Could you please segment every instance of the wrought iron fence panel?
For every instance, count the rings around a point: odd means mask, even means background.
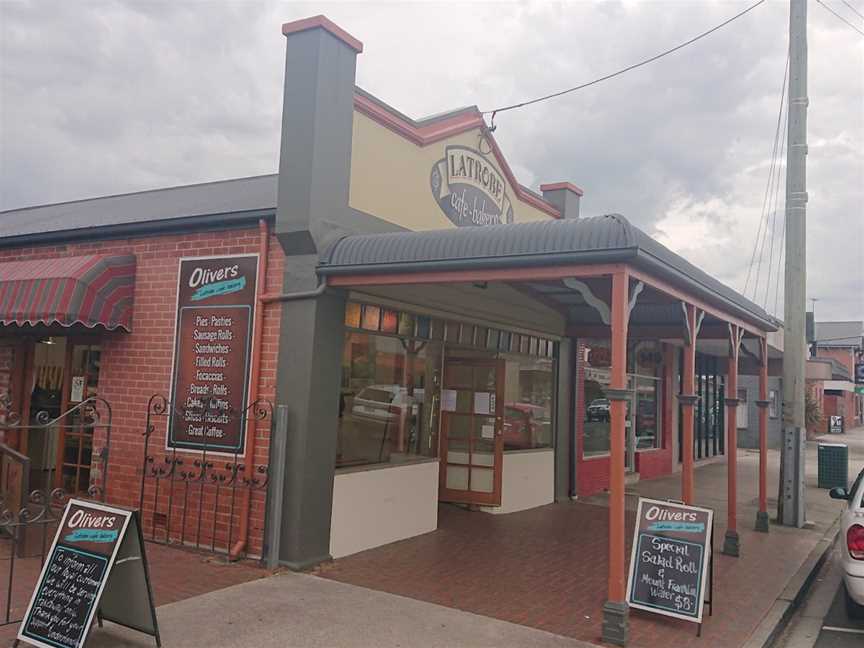
[[[108,401],[98,396],[89,397],[56,416],[52,416],[47,410],[40,410],[31,415],[29,422],[24,420],[18,412],[12,409],[9,394],[0,394],[0,431],[4,433],[4,442],[0,444],[0,459],[4,467],[9,460],[17,460],[20,464],[22,454],[5,442],[9,436],[14,436],[19,440],[26,435],[27,439],[42,437],[41,457],[51,457],[52,437],[58,445],[57,459],[65,450],[63,443],[70,438],[77,437],[80,444],[84,444],[84,438],[88,436],[91,443],[89,460],[83,463],[79,457],[75,464],[76,470],[87,472],[86,487],[81,488],[76,475],[76,489],[65,488],[62,483],[64,477],[63,468],[68,465],[65,459],[47,464],[46,484],[35,490],[49,491],[62,486],[65,490],[105,502],[108,477],[112,422],[112,407]],[[11,485],[5,474],[0,481],[0,496],[7,496]],[[31,490],[25,486],[30,476],[26,474],[20,493],[26,493]]]
[[[70,496],[65,489],[55,485],[63,480],[62,465],[51,464],[44,479],[44,487],[30,490],[31,458],[5,442],[0,444],[0,598],[2,602],[0,626],[21,622],[30,596]],[[89,461],[76,467],[87,470],[87,488],[76,492],[76,496],[104,502],[106,498],[112,421],[112,410],[109,402],[99,397],[90,397],[54,417],[46,410],[38,410],[27,420],[12,408],[12,402],[8,394],[0,394],[0,430],[4,435],[4,441],[11,441],[13,435],[19,444],[23,437],[36,438],[36,432],[43,434],[42,458],[49,457],[51,434],[55,435],[59,446],[66,435],[88,436],[91,441]]]
[[[215,554],[229,554],[237,538],[241,499],[266,492],[268,477],[267,465],[248,464],[239,451],[228,454],[219,452],[208,445],[208,438],[205,433],[200,450],[184,448],[155,447],[154,436],[157,430],[167,430],[174,416],[182,419],[188,415],[200,415],[207,410],[216,408],[215,398],[204,397],[194,406],[174,407],[162,394],[155,394],[149,399],[144,437],[144,452],[140,478],[139,508],[142,513],[144,538],[158,543],[179,545],[207,550]],[[272,403],[261,398],[241,411],[220,409],[230,421],[239,423],[244,430],[264,422],[272,423]]]

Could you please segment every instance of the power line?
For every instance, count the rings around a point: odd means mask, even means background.
[[[771,219],[771,240],[768,265],[768,275],[766,281],[763,307],[767,310],[772,272],[774,264],[774,245],[777,234],[776,224],[778,219],[777,214],[778,210],[781,181],[781,161],[783,158],[785,149],[788,114],[788,109],[784,114],[783,125],[781,129],[781,146],[778,158],[773,209]],[[779,269],[778,267],[777,280],[779,284]]]
[[[832,9],[827,5],[820,0],[816,0],[821,6],[831,13],[840,20],[847,24],[851,28],[863,36],[864,36],[864,32]]]
[[[864,19],[864,14],[861,14],[855,7],[845,0],[841,0],[843,3],[845,5],[858,16],[863,19]]]
[[[787,59],[784,68],[784,76],[781,91],[780,103],[774,137],[769,170],[769,177],[764,196],[762,208],[760,214],[759,226],[753,249],[743,292],[746,296],[756,258],[756,253],[759,248],[760,240],[764,242],[762,232],[764,223],[765,233],[767,237],[767,216],[768,212],[766,209],[773,184],[774,172],[777,161],[777,153],[779,136],[784,108],[784,102],[787,85],[789,64],[789,57],[787,51]],[[754,303],[756,300],[756,290],[754,286]],[[756,277],[756,284],[758,287],[758,271]],[[759,266],[761,271],[761,254]]]
[[[785,209],[784,207],[783,227],[781,231],[780,252],[778,256],[778,270],[775,288],[774,313],[779,316],[779,312],[778,308],[779,302],[780,284],[785,282],[785,273],[781,280],[780,270],[784,267],[785,253]],[[785,297],[785,289],[784,291],[784,299]]]
[[[709,35],[748,13],[767,0],[760,0],[751,6],[716,26],[672,48],[639,62],[607,75],[576,86],[537,98],[483,112],[484,115],[492,114],[494,119],[495,114],[527,106],[558,97],[599,83],[618,76],[634,69],[641,67],[677,51]]]

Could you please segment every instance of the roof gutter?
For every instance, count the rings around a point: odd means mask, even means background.
[[[97,226],[47,232],[35,232],[27,234],[0,237],[0,248],[20,247],[56,243],[68,243],[84,240],[101,240],[126,238],[136,236],[156,236],[168,233],[179,233],[191,231],[232,229],[242,226],[257,226],[259,219],[275,219],[275,209],[268,209],[198,215],[148,221]]]
[[[686,287],[717,303],[730,312],[770,332],[778,330],[778,326],[772,320],[763,318],[757,315],[715,291],[701,282],[671,267],[656,257],[640,249],[636,256],[637,264],[675,283]]]
[[[504,257],[437,259],[422,261],[415,261],[380,263],[357,265],[343,265],[331,266],[324,263],[318,265],[317,271],[320,276],[352,275],[386,273],[404,273],[430,271],[472,270],[508,267],[537,267],[555,265],[620,262],[635,259],[637,248],[623,248],[616,250],[595,250],[546,254],[509,255]]]

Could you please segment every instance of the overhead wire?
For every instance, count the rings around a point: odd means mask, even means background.
[[[781,151],[783,144],[779,136],[780,130],[778,127],[775,136],[775,140],[779,145],[779,149],[776,148],[772,155],[772,161],[769,170],[769,180],[766,190],[766,198],[768,199],[763,201],[764,218],[764,227],[761,241],[761,245],[757,257],[757,264],[753,289],[753,301],[758,302],[763,260],[765,259],[769,235],[769,225],[771,221],[771,217],[773,198],[775,194],[774,187],[778,180],[776,171],[779,169],[779,161],[782,155]],[[783,105],[781,101],[781,118],[783,114]]]
[[[817,0],[815,1],[832,14],[837,18],[842,21],[852,29],[859,33],[860,35],[864,36],[864,30],[860,29],[841,15],[835,11],[821,0]]]
[[[765,287],[765,294],[763,302],[763,307],[767,309],[768,297],[770,289],[772,274],[774,263],[774,242],[778,235],[776,226],[778,219],[778,210],[781,182],[781,174],[784,167],[783,163],[784,155],[786,148],[786,139],[788,116],[788,109],[784,112],[783,125],[780,132],[781,145],[776,168],[775,193],[773,203],[773,209],[771,217],[771,242],[769,250],[768,271]],[[779,274],[777,278],[779,281]]]
[[[841,0],[843,3],[845,5],[854,13],[860,18],[864,21],[864,14],[860,13],[855,7],[845,0]]]
[[[496,114],[524,107],[555,98],[592,86],[648,64],[684,48],[713,33],[745,15],[767,1],[759,0],[759,1],[714,27],[680,44],[641,61],[606,75],[579,85],[532,99],[482,112],[483,115],[493,114],[492,122]]]
[[[788,53],[784,70],[784,76],[781,91],[780,103],[772,149],[769,170],[769,178],[766,186],[756,239],[755,239],[744,287],[743,294],[747,294],[756,259],[756,255],[761,243],[764,249],[763,225],[767,233],[767,206],[773,184],[774,172],[777,161],[778,142],[784,108],[789,68],[789,58]],[[753,297],[756,302],[757,287],[754,287]],[[757,272],[755,285],[758,286],[758,274]],[[761,254],[759,268],[761,272]]]
[[[780,270],[784,267],[783,263],[785,259],[785,236],[786,232],[785,221],[785,207],[784,210],[783,226],[781,230],[780,253],[778,256],[778,267],[777,278],[775,287],[774,314],[779,316],[778,308],[779,302],[780,285],[785,283],[785,274],[784,272],[782,280]],[[785,288],[784,290],[784,299],[785,297]]]

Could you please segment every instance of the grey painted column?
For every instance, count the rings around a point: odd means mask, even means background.
[[[574,442],[572,418],[572,405],[571,401],[573,396],[572,373],[573,341],[567,338],[560,341],[557,366],[555,428],[555,501],[569,501],[571,462],[571,448]],[[573,478],[575,482],[575,467]]]
[[[348,206],[356,57],[363,45],[325,18],[320,16],[282,25],[287,42],[278,198],[275,232],[286,255],[283,288],[286,298],[282,306],[276,389],[277,404],[286,406],[287,436],[285,459],[274,469],[283,471],[281,500],[282,512],[279,528],[279,562],[293,569],[305,569],[329,558],[330,528],[337,433],[345,300],[343,292],[328,291],[316,297],[290,300],[290,293],[311,291],[320,285],[316,270],[318,256],[330,237],[343,233],[347,222],[355,218]]]
[[[278,363],[279,400],[288,405],[288,424],[279,561],[292,569],[305,569],[329,558],[330,530],[335,457],[336,453],[341,363],[344,329],[345,298],[337,293],[327,293],[317,299],[286,302],[282,308],[283,334]]]
[[[276,233],[286,254],[318,255],[334,222],[339,224],[348,212],[356,62],[357,54],[362,51],[362,44],[325,18],[321,16],[283,25],[282,30],[286,37],[286,58],[277,205]]]

